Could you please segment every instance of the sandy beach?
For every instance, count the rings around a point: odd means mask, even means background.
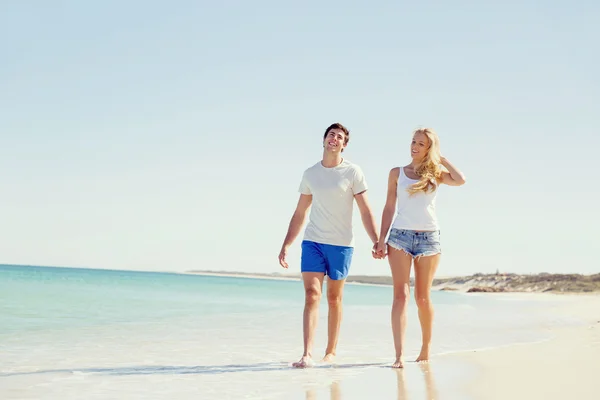
[[[338,357],[333,365],[321,363],[302,371],[290,367],[301,349],[301,313],[304,295],[296,282],[277,282],[258,275],[256,279],[190,279],[189,275],[36,267],[26,268],[5,266],[0,284],[0,298],[10,311],[0,316],[0,325],[9,328],[1,333],[4,357],[0,361],[0,399],[56,399],[79,398],[84,391],[88,399],[120,398],[237,399],[400,399],[596,399],[600,389],[596,376],[600,361],[600,296],[585,294],[513,293],[455,293],[440,291],[432,293],[436,309],[432,362],[425,364],[414,363],[420,344],[418,317],[413,298],[409,307],[405,368],[398,370],[390,368],[393,352],[389,315],[391,290],[390,286],[355,284],[348,288]],[[326,344],[326,305],[324,301],[314,350],[319,356]]]
[[[322,398],[339,399],[378,398],[417,399],[460,399],[489,400],[503,399],[520,400],[542,399],[546,400],[561,399],[591,400],[599,398],[600,382],[597,377],[600,366],[600,295],[567,295],[559,297],[565,302],[554,310],[559,315],[567,315],[580,319],[582,323],[575,327],[551,328],[552,338],[543,342],[519,344],[498,348],[434,356],[429,364],[418,364],[408,361],[402,371],[388,368],[370,370],[353,380],[346,380],[331,386],[331,396],[327,397],[324,390]],[[546,298],[550,301],[558,295],[530,294],[504,294],[500,296],[530,297],[535,301]]]
[[[568,296],[565,306],[555,311],[583,319],[582,326],[558,329],[552,331],[553,339],[539,343],[518,345],[484,351],[471,352],[453,357],[463,360],[476,367],[478,377],[466,387],[466,391],[476,399],[488,400],[497,399],[579,399],[596,399],[600,397],[600,382],[597,377],[600,366],[600,295],[580,296]]]
[[[381,384],[377,395],[391,395],[390,391],[396,391],[398,398],[406,398],[408,392],[426,398],[460,398],[465,397],[485,400],[490,399],[596,399],[600,390],[600,384],[596,377],[600,364],[600,294],[580,294],[517,293],[469,293],[468,296],[498,296],[509,301],[513,299],[538,301],[562,299],[550,312],[562,317],[571,317],[581,322],[577,326],[548,328],[551,339],[542,342],[518,344],[500,348],[434,356],[430,364],[425,366],[407,362],[405,371],[389,375],[385,369],[369,371],[354,382],[343,380],[332,385],[330,395],[332,399],[355,398],[363,383],[375,381]],[[491,285],[479,278],[478,282],[452,283],[452,289],[463,293],[475,285]],[[236,277],[282,279],[299,279],[294,276],[276,276],[268,277],[258,274],[230,274]],[[433,290],[439,290],[450,285],[440,283]],[[457,366],[462,366],[463,374],[456,373]],[[398,386],[391,389],[391,383],[397,379]],[[309,390],[306,398],[314,398]],[[360,284],[362,279],[358,277],[356,284]],[[424,384],[415,384],[424,379]],[[223,274],[217,271],[216,276]],[[388,391],[382,388],[389,386]],[[212,273],[201,272],[208,275]]]

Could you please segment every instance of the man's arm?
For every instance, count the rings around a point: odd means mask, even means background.
[[[306,218],[308,210],[312,203],[312,195],[301,194],[295,211],[290,221],[287,233],[282,246],[279,256],[279,263],[284,268],[288,268],[288,264],[285,259],[287,254],[288,249],[300,232]]]
[[[366,231],[375,246],[378,242],[379,237],[378,235],[374,217],[367,196],[366,191],[362,191],[364,192],[359,193],[354,196],[360,211],[362,221]]]

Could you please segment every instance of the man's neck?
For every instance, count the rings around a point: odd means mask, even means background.
[[[334,153],[324,152],[322,162],[321,162],[324,167],[328,168],[332,168],[337,166],[342,163],[343,159],[341,153]]]

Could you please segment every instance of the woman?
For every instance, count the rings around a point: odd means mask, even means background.
[[[393,367],[403,368],[403,348],[406,325],[406,317],[411,265],[414,261],[415,271],[415,295],[422,334],[422,347],[416,362],[428,361],[432,332],[433,309],[430,298],[430,291],[434,275],[439,264],[441,252],[439,229],[435,209],[437,190],[440,183],[458,187],[466,182],[462,173],[440,154],[440,146],[437,134],[431,128],[422,128],[414,131],[411,146],[412,161],[408,166],[394,168],[389,172],[387,198],[382,217],[380,239],[374,254],[374,258],[384,258],[387,254],[392,274],[394,296],[391,316],[396,358]],[[387,246],[384,241],[392,224]]]

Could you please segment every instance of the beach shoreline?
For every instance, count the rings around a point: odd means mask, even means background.
[[[389,324],[389,285],[379,290],[355,286],[356,301],[345,315],[341,351],[335,366],[320,365],[300,372],[290,366],[300,351],[302,290],[287,297],[291,285],[236,279],[199,279],[173,275],[96,271],[40,269],[22,270],[13,267],[4,269],[6,279],[0,279],[0,288],[18,319],[5,314],[2,326],[11,326],[27,312],[48,320],[49,325],[38,332],[26,324],[7,336],[7,355],[0,370],[1,398],[75,398],[85,389],[90,398],[105,398],[107,386],[124,397],[144,395],[149,398],[165,389],[171,398],[198,398],[199,387],[203,398],[241,398],[251,390],[255,398],[317,399],[410,398],[478,399],[519,398],[593,398],[599,391],[594,377],[600,357],[600,295],[529,292],[493,293],[433,293],[437,300],[432,359],[428,364],[413,363],[421,341],[414,301],[408,327],[405,369],[391,369],[393,349]],[[292,279],[301,290],[300,277],[253,274],[257,279]],[[199,271],[210,276],[246,277],[250,274],[214,271]],[[322,352],[327,337],[323,324],[318,331],[316,346]],[[92,303],[105,305],[96,316],[85,312]],[[78,320],[64,316],[87,315],[87,324],[80,325]],[[41,350],[32,357],[30,349],[37,346]],[[136,324],[120,323],[133,317]],[[57,330],[57,320],[65,327]],[[353,285],[370,285],[359,281]],[[321,324],[327,320],[323,312]]]
[[[497,293],[514,293],[577,294],[585,295],[590,294],[600,294],[600,273],[590,275],[576,274],[553,274],[545,273],[529,274],[501,273],[497,272],[492,274],[475,273],[471,275],[457,276],[436,276],[433,281],[432,290],[437,291],[449,291],[461,293],[484,293],[488,294]],[[161,273],[183,275],[194,275],[237,278],[289,281],[301,281],[301,273],[284,273],[278,272],[266,273],[214,270],[161,271],[130,269],[100,269],[100,270],[120,272],[151,273]],[[346,284],[374,286],[392,286],[392,280],[391,275],[349,275],[346,280]],[[96,270],[96,268],[55,266],[37,266],[22,264],[0,264],[0,266],[15,267],[50,268],[81,270]],[[414,280],[411,276],[411,286],[414,286]]]
[[[546,329],[550,337],[542,340],[464,351],[450,352],[433,355],[430,365],[435,371],[436,380],[440,380],[434,389],[426,386],[425,392],[438,394],[444,398],[470,398],[485,400],[510,399],[543,399],[547,400],[571,398],[592,399],[600,392],[600,385],[595,377],[600,358],[600,292],[568,292],[536,290],[502,291],[468,293],[473,296],[485,296],[519,300],[563,300],[549,312],[556,312],[557,317],[572,317],[581,322],[570,326],[559,325]],[[445,277],[432,289],[441,291],[448,287],[448,282],[453,282],[453,292],[464,293],[477,285],[492,285],[495,280],[487,280],[483,274],[469,277]],[[353,277],[349,284],[365,284],[390,285],[379,281],[382,277]],[[389,377],[385,378],[385,373],[372,371],[361,379],[378,380],[387,386]],[[265,279],[264,274],[235,274],[214,272],[210,275]],[[451,376],[455,383],[450,383],[449,375],[454,367],[465,365],[467,373]],[[407,376],[416,376],[416,370],[423,370],[422,366],[416,369],[409,361],[406,372]],[[281,277],[273,274],[270,279],[300,280],[300,275]],[[431,375],[428,370],[423,377]],[[347,398],[357,398],[351,395]],[[352,390],[359,389],[351,386]]]
[[[436,277],[433,282],[432,290],[441,291],[450,291],[466,293],[533,293],[556,294],[600,294],[600,274],[592,275],[566,274],[514,274],[510,273],[498,274],[476,274],[465,276],[456,276]],[[256,273],[217,271],[191,270],[182,274],[257,279],[296,281],[301,281],[301,273],[284,274],[280,273]],[[392,276],[349,275],[346,281],[347,284],[354,284],[388,286],[392,285]]]

